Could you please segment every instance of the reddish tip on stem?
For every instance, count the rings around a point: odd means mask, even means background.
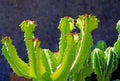
[[[29,20],[24,20],[24,22],[29,23],[36,23],[34,21],[27,19]]]
[[[12,39],[8,36],[2,36],[2,39],[7,40]]]
[[[72,18],[70,16],[66,16],[68,18]]]
[[[10,43],[12,43],[12,41],[10,37],[8,36],[2,36],[2,40],[1,41],[4,45],[5,42]]]
[[[40,40],[37,38],[33,38],[33,40],[32,38],[33,42],[38,41]]]
[[[34,21],[27,19],[29,20],[23,20],[26,22],[34,22]]]
[[[40,43],[40,42],[38,38],[33,38],[32,40],[34,44],[34,47],[39,47]]]
[[[93,15],[91,14],[84,14],[85,17],[89,17]]]

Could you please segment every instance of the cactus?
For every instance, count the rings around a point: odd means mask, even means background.
[[[12,41],[10,37],[3,37],[2,42],[3,43],[2,52],[10,65],[14,72],[19,76],[24,76],[28,78],[31,77],[27,74],[29,74],[28,69],[29,69],[28,64],[27,64],[24,62],[19,58],[15,48],[13,44],[12,45]]]
[[[71,68],[71,81],[81,81],[78,79],[80,75],[83,75],[81,74],[80,73],[82,69],[83,71],[83,68],[86,69],[84,68],[92,65],[84,66],[85,61],[89,55],[90,51],[90,49],[92,46],[92,37],[91,32],[95,29],[96,29],[98,25],[98,21],[96,17],[95,16],[87,15],[81,15],[83,16],[79,16],[79,18],[77,20],[76,27],[77,25],[78,29],[80,29],[79,39],[80,39],[77,44],[76,47],[76,56]],[[84,78],[88,75],[84,75],[85,76]],[[92,23],[93,22],[95,23]],[[89,73],[88,74],[89,76]]]
[[[118,55],[120,58],[120,19],[117,24],[116,28],[118,32],[119,33],[118,38],[114,45],[114,49],[115,51]]]
[[[98,41],[95,47],[95,48],[99,48],[101,50],[105,51],[107,47],[107,45],[105,41],[101,40],[99,41]]]
[[[94,71],[97,75],[97,77],[98,81],[110,81],[111,76],[112,72],[116,70],[117,66],[118,62],[117,64],[118,60],[117,62],[117,56],[114,51],[113,48],[114,47],[108,47],[105,51],[105,52],[99,49],[100,48],[95,48],[92,53],[92,57],[93,61],[92,59],[92,64]]]
[[[20,59],[18,55],[14,45],[12,43],[12,39],[9,37],[3,37],[2,40],[3,47],[2,48],[2,53],[8,62],[15,73],[19,76],[21,76],[27,78],[33,79],[33,81],[66,81],[69,77],[71,81],[77,81],[84,80],[88,76],[90,76],[92,69],[87,67],[91,66],[90,49],[92,46],[92,37],[91,32],[95,29],[97,28],[98,22],[97,18],[95,16],[89,15],[82,15],[77,19],[77,23],[74,23],[74,19],[73,19],[70,17],[66,17],[62,18],[59,24],[59,27],[61,34],[59,45],[59,51],[55,54],[51,51],[48,49],[43,49],[40,47],[40,43],[39,39],[34,36],[33,32],[36,26],[36,25],[33,21],[29,20],[26,20],[24,21],[19,25],[22,31],[23,33],[24,31],[24,40],[26,47],[29,61],[30,62],[26,63]],[[75,28],[74,24],[76,24],[76,25],[80,31],[80,33],[73,33],[73,31]],[[81,78],[78,77],[81,76]]]
[[[74,74],[71,76],[69,77],[71,78],[70,81],[86,81],[86,78],[91,76],[91,75],[93,71],[91,60],[91,54],[89,54],[84,63],[81,69],[78,74]]]
[[[61,32],[61,35],[59,45],[59,53],[57,58],[59,63],[61,63],[62,60],[64,55],[65,50],[67,46],[67,42],[66,38],[67,34],[69,34],[74,28],[75,30],[74,24],[74,20],[70,17],[65,17],[61,19],[58,29],[59,28]]]
[[[107,47],[106,43],[103,41],[101,41],[97,42],[97,43],[95,47],[97,47],[93,50],[92,55],[92,60],[93,58],[92,63],[93,68],[94,72],[98,75],[97,76],[98,81],[110,81],[111,76],[112,72],[116,70],[118,66],[118,60],[120,57],[120,34],[118,36],[118,38],[116,42],[115,42],[113,47]],[[120,33],[120,20],[119,20],[117,24],[116,28],[118,32],[119,33]]]

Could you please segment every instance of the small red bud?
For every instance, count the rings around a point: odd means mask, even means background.
[[[25,32],[31,32],[29,33],[33,32],[36,26],[35,22],[30,20],[25,20],[18,26],[20,26],[22,31]]]
[[[8,36],[4,36],[6,37],[2,36],[2,40],[0,41],[4,44],[5,43],[12,43],[12,41],[10,37]]]
[[[89,17],[93,15],[91,14],[84,14],[85,17]]]
[[[36,23],[34,21],[27,19],[29,20],[23,20],[27,23]]]
[[[34,47],[39,47],[40,43],[39,39],[37,38],[33,38],[32,40],[34,43]]]
[[[68,18],[72,18],[70,16],[66,16]]]
[[[37,38],[33,38],[33,40],[32,38],[33,42],[39,41],[39,39]]]

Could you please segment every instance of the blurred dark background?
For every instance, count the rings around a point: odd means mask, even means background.
[[[53,51],[55,51],[58,46],[59,36],[60,38],[60,33],[58,29],[57,29],[60,19],[61,18],[65,16],[70,16],[74,18],[75,19],[80,15],[87,13],[89,13],[95,15],[100,20],[99,24],[99,28],[93,32],[93,36],[94,42],[95,44],[98,40],[102,40],[106,41],[108,46],[112,46],[114,42],[115,42],[117,38],[116,25],[117,22],[120,18],[120,0],[0,0],[0,38],[2,38],[2,36],[11,36],[11,37],[13,40],[13,42],[19,53],[19,56],[25,61],[27,61],[27,57],[26,50],[23,39],[23,34],[20,29],[19,26],[20,23],[24,20],[29,19],[35,21],[37,25],[37,27],[35,31],[35,36],[39,38],[41,41],[41,47],[44,48],[48,48],[52,50]],[[9,73],[12,71],[9,66],[7,62],[2,55],[0,50],[0,81],[9,81]],[[0,42],[0,49],[2,47]]]

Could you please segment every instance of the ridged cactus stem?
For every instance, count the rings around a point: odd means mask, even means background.
[[[82,35],[81,44],[77,55],[75,59],[72,67],[70,68],[74,69],[72,70],[79,73],[79,72],[83,65],[85,61],[85,60],[87,57],[90,51],[90,49],[92,45],[92,37],[90,33],[84,33],[83,31]],[[86,47],[86,45],[87,45],[87,46]],[[79,64],[79,62],[80,62],[80,63]]]
[[[33,45],[31,41],[34,37],[34,36],[33,32],[36,26],[36,25],[33,21],[29,20],[27,20],[23,21],[20,25],[21,29],[24,33],[24,39],[26,46],[28,54],[29,61],[30,71],[30,76],[34,77],[35,78],[36,78],[35,67],[35,62],[36,64],[35,59],[34,50],[32,45]]]
[[[60,42],[59,43],[59,53],[57,59],[58,59],[58,63],[61,64],[62,61],[64,56],[66,47],[67,47],[66,37],[74,28],[75,30],[74,23],[74,19],[70,18],[72,17],[65,16],[67,17],[62,18],[59,24],[59,25],[58,29],[59,27],[61,34],[60,40],[59,38]]]
[[[94,49],[92,53],[92,60],[93,58],[92,63],[94,71],[97,75],[98,81],[110,81],[111,76],[112,72],[116,70],[117,66],[117,56],[114,51],[112,47],[108,47],[105,51],[106,52],[104,52],[98,48]]]
[[[75,49],[75,41],[74,41],[72,33],[71,35],[70,33],[67,37],[67,47],[65,51],[65,55],[62,62],[60,67],[53,73],[51,77],[52,77],[53,81],[66,81],[69,73],[70,72],[70,68],[74,59],[75,51],[74,47]]]
[[[67,43],[66,40],[66,35],[61,34],[59,45],[60,45],[59,48],[58,61],[58,63],[61,63],[64,55],[64,52],[66,48]]]
[[[35,79],[36,75],[36,71],[35,66],[36,68],[35,64],[36,66],[36,62],[35,58],[36,60],[34,48],[27,46],[28,54],[29,61],[30,69],[30,75],[34,77]]]
[[[6,36],[7,37],[3,37],[2,40],[3,47],[2,48],[2,52],[5,57],[13,70],[18,76],[23,76],[27,78],[30,78],[29,73],[29,69],[28,71],[29,67],[28,64],[23,61],[20,59],[14,46],[12,43],[12,42],[11,38]]]
[[[96,29],[98,25],[98,21],[96,17],[95,16],[87,15],[84,15],[80,16],[77,20],[76,26],[77,24],[77,26],[80,30],[80,40],[81,38],[80,43],[80,47],[78,49],[77,55],[71,68],[71,73],[79,73],[88,55],[90,51],[90,49],[92,46],[92,37],[91,32],[95,29]]]

